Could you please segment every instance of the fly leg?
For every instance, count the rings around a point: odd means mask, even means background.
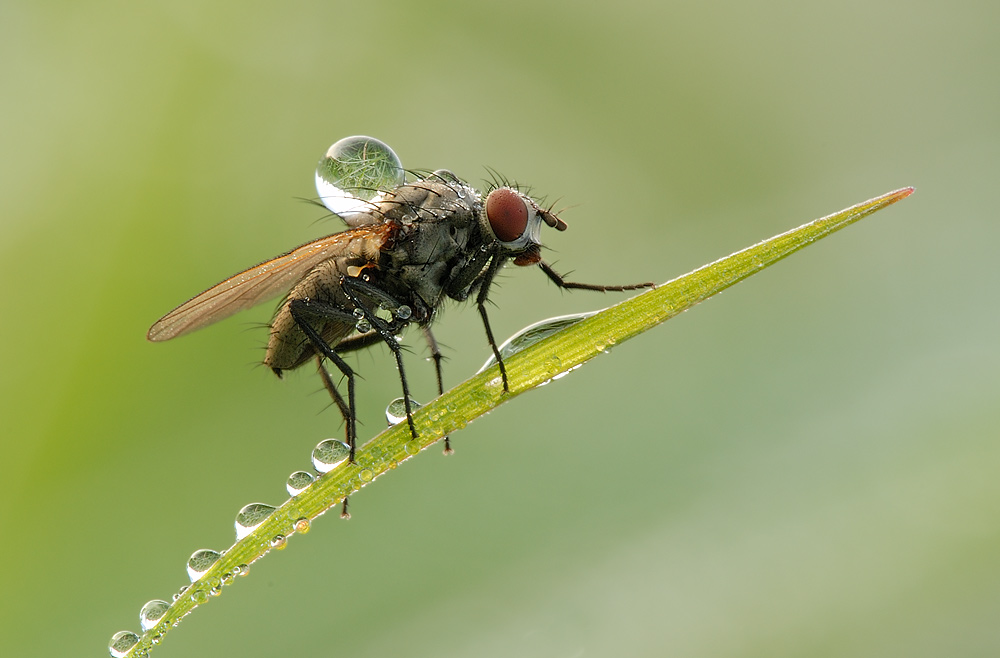
[[[330,360],[347,379],[348,393],[346,404],[320,361],[320,374],[325,386],[345,419],[347,440],[350,451],[349,459],[353,464],[356,450],[356,437],[355,374],[353,370],[343,359],[322,337],[315,328],[310,320],[316,319],[355,323],[356,319],[352,313],[329,303],[306,299],[295,299],[288,304],[292,316],[321,356]]]
[[[654,288],[655,284],[651,282],[627,285],[608,286],[571,282],[567,281],[547,264],[545,261],[539,261],[538,265],[547,276],[559,287],[565,289],[579,289],[603,292],[612,291],[625,291],[636,290],[644,288]]]
[[[317,353],[317,369],[325,388],[341,412],[343,418],[347,419],[350,413],[348,405],[344,400],[323,363],[323,356]],[[342,340],[334,346],[334,351],[338,354],[365,348],[378,343],[382,342],[382,338],[375,332],[368,333],[351,336]]]
[[[355,306],[355,311],[360,311],[361,317],[354,320],[362,319],[368,322],[376,333],[392,352],[395,359],[402,386],[405,411],[411,435],[415,440],[418,436],[412,417],[411,399],[402,359],[402,350],[396,335],[405,324],[413,311],[377,287],[360,279],[352,277],[343,277],[341,282],[343,291]],[[378,316],[375,309],[380,305],[391,308],[393,313],[393,322],[388,322]],[[403,307],[410,311],[403,316],[400,312]],[[365,303],[366,299],[376,303],[375,304]]]
[[[317,370],[323,382],[324,387],[328,392],[331,397],[345,419],[349,416],[350,412],[349,407],[337,389],[329,373],[323,363],[323,356],[316,354]],[[348,442],[351,437],[347,436]]]
[[[441,364],[443,357],[436,340],[428,326],[424,325],[422,328],[434,363],[436,375],[439,396],[443,394],[443,381]],[[450,436],[444,436],[444,454],[449,455],[454,452],[450,445]]]
[[[324,386],[340,410],[345,422],[348,444],[352,446],[350,434],[350,424],[347,420],[351,415],[350,407],[346,403],[334,384],[330,375],[323,363],[323,357],[317,353],[316,358],[318,372],[323,382]],[[350,518],[348,507],[349,497],[345,497],[342,502],[341,518],[346,519]]]
[[[505,365],[494,337],[489,321],[485,305],[488,298],[489,289],[496,275],[503,263],[502,259],[494,258],[490,263],[480,282],[476,302],[477,309],[481,317],[489,344],[500,369],[504,392],[509,392],[508,378]]]

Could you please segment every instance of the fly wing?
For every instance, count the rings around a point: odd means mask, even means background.
[[[179,306],[154,323],[147,333],[147,340],[155,342],[164,341],[189,333],[285,293],[319,263],[344,253],[353,241],[360,240],[376,251],[388,238],[393,227],[387,224],[363,226],[322,238],[296,248],[282,255],[254,266],[223,281]]]

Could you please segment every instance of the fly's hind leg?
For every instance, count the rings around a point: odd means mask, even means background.
[[[311,320],[333,320],[352,323],[357,322],[352,313],[328,303],[304,299],[295,299],[288,304],[293,318],[306,335],[317,351],[319,371],[325,387],[340,410],[345,420],[347,441],[350,451],[349,459],[353,464],[355,456],[357,432],[356,428],[355,383],[355,372],[343,359],[322,337],[313,325]],[[329,359],[347,379],[348,394],[346,404],[322,363],[322,357]]]
[[[347,427],[347,419],[350,413],[350,409],[347,403],[339,392],[330,375],[323,363],[323,356],[317,353],[316,356],[317,370],[325,388],[340,411],[345,421],[345,432]],[[346,437],[349,443],[350,436]]]
[[[316,358],[318,372],[323,382],[324,386],[339,409],[345,421],[345,429],[347,436],[348,445],[353,446],[350,435],[350,424],[349,419],[351,415],[350,408],[341,395],[333,382],[329,373],[323,363],[323,356],[317,353]],[[345,497],[342,502],[341,518],[346,519],[350,518],[348,507],[349,497]],[[352,454],[351,461],[353,461],[353,449]]]

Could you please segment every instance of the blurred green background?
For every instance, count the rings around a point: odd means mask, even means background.
[[[282,502],[286,475],[307,465],[311,447],[342,429],[310,369],[279,381],[259,366],[271,303],[176,342],[148,345],[144,331],[163,312],[233,272],[341,227],[298,198],[313,196],[312,169],[329,144],[348,134],[371,134],[391,144],[410,168],[448,168],[477,183],[493,168],[567,207],[570,231],[544,234],[557,269],[589,283],[663,281],[808,220],[908,184],[916,195],[780,264],[567,377],[508,404],[455,435],[455,457],[432,450],[355,497],[349,523],[328,514],[171,633],[155,656],[315,654],[334,656],[1000,656],[1000,375],[996,199],[1000,129],[1000,9],[991,2],[803,3],[503,2],[65,3],[8,1],[0,5],[0,196],[0,300],[3,310],[0,641],[5,655],[103,655],[114,631],[138,628],[138,608],[186,583],[185,560],[195,549],[230,546],[234,514],[249,501]],[[606,307],[620,296],[560,292],[534,269],[508,268],[495,294],[494,328],[500,337],[547,316]],[[489,353],[475,309],[452,305],[437,324],[450,385],[472,375]],[[378,347],[358,356],[362,434],[375,434],[399,385],[388,352]],[[416,331],[409,366],[418,400],[433,396],[432,370]]]

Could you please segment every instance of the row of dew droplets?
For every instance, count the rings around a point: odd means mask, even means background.
[[[349,458],[350,448],[345,442],[334,439],[327,439],[318,443],[311,454],[314,470],[320,474],[327,473],[344,463]],[[234,525],[237,541],[244,539],[265,522],[276,511],[276,507],[262,503],[252,503],[245,506],[238,512]],[[186,566],[189,579],[193,584],[201,579],[222,556],[221,552],[210,549],[199,549],[190,556]],[[174,601],[187,594],[195,604],[206,603],[210,596],[220,595],[222,585],[230,583],[234,575],[247,575],[247,565],[240,565],[234,569],[234,574],[223,574],[221,582],[208,584],[210,589],[195,588],[191,592],[186,585],[174,597]],[[166,601],[156,599],[145,603],[140,612],[140,625],[144,632],[154,629],[169,610],[171,604]],[[140,636],[130,631],[120,631],[113,636],[109,645],[110,655],[123,658],[140,642]],[[291,497],[299,495],[316,481],[316,477],[309,472],[300,470],[292,473],[286,480],[286,489]],[[405,404],[402,398],[397,398],[386,407],[387,423],[391,426],[406,420]],[[294,521],[292,527],[296,533],[307,533],[311,526],[309,518],[301,517]],[[276,534],[267,544],[268,548],[283,549],[287,542],[286,535]],[[374,471],[365,468],[359,475],[361,482],[370,482],[374,476]],[[411,399],[411,409],[415,411],[423,405]],[[408,443],[406,451],[415,454],[420,448],[414,443],[412,452]],[[146,650],[139,650],[134,655],[145,655]],[[151,639],[154,644],[159,642],[159,635]]]
[[[171,603],[163,600],[154,599],[143,605],[139,614],[141,628],[144,633],[154,630],[170,610]],[[209,549],[199,549],[192,554],[187,563],[187,570],[190,581],[194,584],[222,556],[219,552]],[[109,644],[109,652],[111,656],[118,658],[125,656],[140,642],[140,636],[130,631],[120,631],[113,636]],[[217,595],[221,589],[221,583],[208,593],[199,588],[188,594],[189,586],[183,586],[173,597],[174,602],[186,595],[197,605],[206,602],[210,594]],[[158,632],[149,639],[152,644],[158,644],[163,634]],[[245,564],[233,570],[236,575],[245,575],[246,570]],[[133,653],[137,656],[145,656],[149,651],[143,647]],[[231,581],[234,574],[224,574],[223,582]],[[168,625],[176,625],[177,619]]]
[[[237,515],[235,525],[237,541],[241,540],[264,522],[276,508],[262,503],[252,503],[243,507]],[[226,573],[216,582],[209,582],[209,591],[199,587],[191,589],[186,585],[172,598],[176,601],[183,596],[189,596],[191,601],[197,605],[207,602],[210,596],[219,596],[223,585],[230,583],[236,575],[246,575],[248,569],[247,565],[239,565],[230,573]],[[197,583],[222,556],[221,552],[210,549],[199,549],[193,553],[187,561],[186,568],[190,583]],[[155,599],[146,603],[140,610],[140,625],[144,633],[154,629],[169,611],[171,604],[166,601]],[[138,644],[141,638],[135,633],[130,631],[120,631],[113,636],[109,644],[109,654],[116,658],[124,657]],[[149,639],[154,645],[159,642],[161,635],[157,634]],[[148,651],[141,649],[134,653],[138,656],[145,655]],[[276,547],[273,540],[270,547]]]
[[[237,541],[244,539],[267,520],[278,508],[262,503],[252,503],[245,506],[238,512],[234,525]],[[314,452],[314,463],[318,462],[317,471],[329,470],[346,460],[350,450],[345,443],[334,440],[327,440],[319,444]],[[173,597],[174,601],[187,594],[195,604],[206,603],[210,596],[219,596],[223,585],[230,583],[235,575],[247,575],[248,565],[239,565],[230,573],[223,574],[220,581],[207,583],[209,591],[196,587],[189,594],[189,587],[185,586]],[[186,568],[190,583],[197,583],[222,556],[221,552],[210,549],[199,549],[192,554],[187,562]],[[140,625],[144,633],[154,629],[170,609],[171,603],[156,599],[146,603],[140,611]],[[132,631],[120,631],[113,636],[109,644],[109,655],[118,658],[126,656],[140,641],[140,636]],[[304,471],[297,471],[290,476],[286,484],[289,494],[295,496],[315,481],[314,475]],[[311,527],[308,518],[297,518],[292,526],[295,532],[307,533]],[[268,548],[283,549],[288,539],[280,533],[268,541]],[[150,638],[154,645],[159,642],[160,635]],[[143,648],[134,653],[138,656],[147,654]]]

